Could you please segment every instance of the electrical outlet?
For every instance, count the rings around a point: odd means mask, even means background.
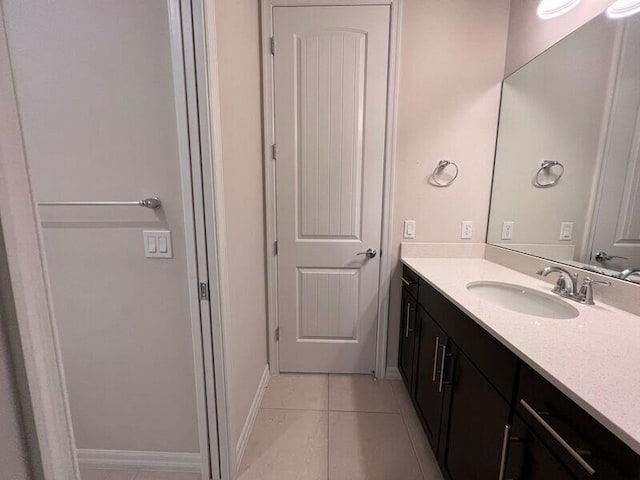
[[[404,227],[403,238],[406,239],[415,239],[416,221],[414,220],[405,220],[404,223]]]
[[[504,240],[512,240],[513,238],[514,222],[512,221],[504,221],[502,225],[502,230],[501,239]]]
[[[472,239],[473,223],[472,221],[462,221],[461,231],[461,235],[460,238],[463,239]]]
[[[574,224],[573,222],[562,222],[561,225],[559,240],[564,241],[568,241],[572,240]]]

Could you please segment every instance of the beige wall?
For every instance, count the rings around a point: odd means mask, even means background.
[[[234,446],[238,440],[267,362],[267,337],[265,235],[262,144],[259,4],[258,0],[216,0],[215,7],[221,118],[225,221],[226,225],[226,263],[228,271],[229,313],[231,317],[224,320],[226,361],[228,371],[228,393],[231,422],[230,431]]]
[[[399,96],[393,213],[392,265],[396,266],[392,280],[389,325],[388,366],[397,366],[400,284],[399,245],[402,240],[403,220],[416,219],[416,241],[443,242],[460,241],[461,220],[473,220],[473,242],[484,242],[485,238],[501,83],[503,77],[509,4],[508,0],[467,0],[454,2],[437,0],[404,0],[402,17]],[[428,177],[439,160],[445,158],[456,162],[460,169],[459,177],[450,188],[437,188],[428,184]]]
[[[78,448],[178,452],[199,452],[194,370],[181,187],[167,3],[155,0],[128,1],[76,0],[2,0],[26,153],[37,200],[126,200],[157,193],[164,205],[158,212],[134,207],[98,208],[43,207],[38,210],[43,222],[43,233],[75,436]],[[143,229],[171,229],[174,259],[145,259]]]
[[[576,7],[564,15],[553,19],[543,20],[537,17],[536,10],[539,2],[535,0],[511,0],[511,9],[509,23],[509,32],[507,54],[504,72],[508,75],[551,46],[574,30],[602,12],[611,4],[612,0],[584,0]]]

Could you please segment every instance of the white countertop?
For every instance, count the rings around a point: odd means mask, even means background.
[[[581,313],[574,319],[549,319],[511,311],[482,299],[465,288],[469,282],[482,280],[515,283],[549,293],[553,285],[483,259],[443,258],[403,258],[402,262],[411,268],[512,351],[589,413],[640,455],[640,317],[601,303],[591,306],[567,301]]]

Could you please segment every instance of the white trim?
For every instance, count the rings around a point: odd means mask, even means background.
[[[199,96],[201,117],[200,129],[207,132],[207,136],[202,138],[202,167],[205,220],[205,225],[208,243],[215,247],[207,252],[210,292],[217,292],[216,297],[210,295],[212,353],[215,374],[207,379],[215,392],[215,405],[209,408],[217,408],[218,445],[220,453],[220,471],[222,480],[232,479],[234,475],[236,462],[236,450],[230,430],[231,418],[228,382],[229,373],[225,360],[229,354],[225,340],[225,319],[229,319],[230,299],[228,288],[226,257],[226,239],[222,150],[222,141],[217,47],[215,2],[203,0],[194,0],[194,6],[201,14],[202,21],[194,24],[194,35],[203,40],[195,45],[204,45],[204,49],[195,52],[199,63],[205,68],[198,72],[198,88],[203,90],[204,94]]]
[[[197,453],[167,452],[137,451],[107,450],[93,449],[77,449],[78,462],[83,465],[89,465],[95,468],[101,468],[105,469],[114,468],[122,468],[138,470],[174,472],[201,472],[201,456]]]
[[[244,425],[239,437],[236,447],[236,459],[237,463],[236,468],[236,472],[239,467],[243,456],[259,410],[265,390],[268,384],[270,378],[269,369],[269,365],[266,365],[258,387],[253,399],[252,403]]]
[[[10,63],[2,10],[0,5],[0,112],[0,210],[8,270],[11,288],[2,288],[2,301],[13,304],[26,374],[43,476],[48,480],[80,480],[74,448],[75,444],[51,294],[46,263],[43,252],[42,232],[33,194],[23,143]]]
[[[400,31],[402,8],[401,0],[391,0],[390,4],[391,9],[387,108],[385,154],[385,162],[382,223],[380,276],[379,285],[377,346],[376,361],[376,373],[381,379],[386,374],[388,339],[388,326],[392,264],[391,247],[392,243],[393,205],[395,178],[396,150],[399,87]]]
[[[387,366],[386,371],[385,378],[389,380],[401,380],[402,378],[399,370],[398,367],[392,366]]]
[[[181,11],[179,0],[167,0],[169,22],[177,132],[179,149],[178,156],[180,169],[187,268],[187,278],[194,366],[199,446],[202,455],[197,455],[200,466],[199,470],[204,478],[211,478],[218,475],[218,448],[214,430],[214,435],[210,445],[208,415],[216,416],[216,412],[207,411],[206,382],[206,369],[212,369],[212,365],[206,365],[202,346],[210,342],[202,325],[209,321],[208,315],[201,309],[198,285],[200,280],[198,264],[207,252],[201,253],[197,247],[197,239],[196,224],[203,222],[203,213],[197,210],[196,191],[198,186],[197,182],[192,182],[192,172],[200,172],[199,149],[190,149],[190,143],[200,141],[196,134],[190,132],[191,118],[198,109],[197,101],[191,94],[195,84],[194,74],[190,72],[195,68],[186,61],[192,59],[193,44],[183,41],[183,37],[189,37],[191,22],[184,19],[189,14]],[[78,450],[78,452],[100,452],[105,455],[111,452],[123,452],[106,450]],[[136,452],[142,455],[146,452]]]
[[[395,154],[399,74],[399,35],[402,0],[261,0],[261,44],[263,87],[263,145],[265,193],[267,271],[268,329],[268,357],[272,376],[280,372],[278,349],[275,333],[278,326],[277,285],[277,259],[273,247],[276,237],[275,163],[271,155],[271,149],[274,142],[274,102],[273,61],[271,53],[271,46],[273,6],[328,5],[389,5],[391,10],[389,53],[387,107],[383,203],[382,213],[381,252],[378,304],[378,320],[375,371],[379,378],[386,376],[386,362],[389,298],[389,290],[391,277],[392,213],[392,203],[395,172]]]

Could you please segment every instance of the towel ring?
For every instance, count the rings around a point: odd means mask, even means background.
[[[446,187],[450,185],[454,182],[458,175],[459,171],[457,164],[448,160],[440,160],[438,164],[434,169],[431,175],[432,185],[440,187]],[[437,177],[444,169],[450,165],[455,168],[455,172],[452,178],[446,182],[440,182]]]
[[[539,188],[545,188],[553,186],[560,180],[564,173],[564,167],[561,162],[549,160],[544,160],[541,164],[541,166],[537,172],[534,179],[534,185]],[[543,171],[547,171],[556,166],[560,167],[560,171],[556,178],[551,181],[547,183],[540,183],[540,175]]]

